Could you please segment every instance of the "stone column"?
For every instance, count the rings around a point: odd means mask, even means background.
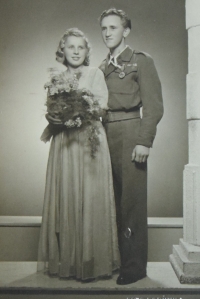
[[[170,257],[170,261],[181,283],[200,283],[200,0],[186,0],[186,27],[188,31],[188,64],[187,87],[187,113],[189,136],[189,164],[185,165],[184,173],[183,186],[184,190],[183,195],[183,207],[184,211],[183,216],[183,239],[180,238],[179,245],[173,245],[173,253]]]

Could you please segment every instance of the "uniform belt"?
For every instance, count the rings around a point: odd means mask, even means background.
[[[137,118],[140,118],[140,111],[138,108],[138,110],[126,112],[122,111],[108,111],[107,118],[107,122],[113,122],[117,121],[126,120]]]

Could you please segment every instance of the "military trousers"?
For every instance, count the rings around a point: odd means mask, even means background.
[[[148,244],[147,235],[147,163],[139,163],[131,161],[132,151],[136,145],[141,119],[139,118],[135,118],[133,119],[109,122],[105,125],[110,153],[112,166],[114,187],[116,206],[117,221],[119,246],[121,261],[120,275],[131,276],[136,277],[142,275],[146,276],[147,256],[147,248]]]

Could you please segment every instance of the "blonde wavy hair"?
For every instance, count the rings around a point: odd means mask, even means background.
[[[86,47],[88,50],[88,52],[85,59],[83,63],[83,65],[88,66],[90,61],[91,46],[90,45],[88,40],[83,32],[77,28],[70,28],[65,32],[60,41],[59,44],[58,48],[56,52],[56,60],[61,63],[65,65],[67,65],[67,61],[63,50],[65,46],[65,43],[68,37],[71,36],[81,37],[84,39],[86,46]]]

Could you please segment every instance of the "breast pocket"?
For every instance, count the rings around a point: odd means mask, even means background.
[[[132,64],[127,64],[126,68],[125,69],[125,74],[127,75],[133,72],[133,73],[137,73],[138,69],[138,67],[136,63]]]

